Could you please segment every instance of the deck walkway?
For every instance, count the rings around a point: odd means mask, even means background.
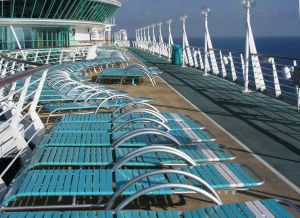
[[[130,52],[146,65],[159,67],[164,72],[161,77],[184,96],[234,136],[249,147],[252,151],[261,157],[300,188],[300,112],[297,112],[295,108],[277,100],[265,96],[258,93],[242,94],[242,87],[228,81],[212,76],[204,77],[203,72],[189,67],[183,68],[172,65],[164,59],[159,57],[131,47]]]

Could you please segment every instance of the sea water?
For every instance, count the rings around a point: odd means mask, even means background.
[[[296,58],[300,59],[300,37],[256,37],[255,40],[257,49],[259,54],[265,54],[269,56],[279,56],[292,58]],[[212,39],[213,47],[216,49],[221,49],[230,51],[234,52],[235,51],[240,52],[244,51],[245,43],[245,39],[242,37],[217,37]],[[203,38],[189,38],[190,46],[204,47],[204,42]],[[182,44],[182,38],[175,38],[174,41],[177,44]]]
[[[295,60],[298,59],[298,64],[300,64],[300,37],[256,37],[255,41],[258,53],[261,54],[266,55],[266,57],[281,57],[290,58]],[[227,51],[243,53],[245,45],[245,39],[242,37],[217,37],[212,39],[213,47],[218,50],[218,49]],[[292,81],[284,79],[284,77],[282,69],[285,65],[289,66],[294,63],[290,60],[280,58],[276,58],[277,69],[282,92],[282,96],[289,97],[296,101],[296,96],[295,87]],[[263,68],[263,74],[266,84],[267,88],[271,93],[275,94],[274,82],[273,73],[271,65],[265,62],[260,64]],[[204,48],[204,38],[194,38],[190,37],[189,42],[190,46],[199,47]],[[237,70],[237,74],[238,80],[243,80],[243,75],[241,70]],[[250,84],[255,85],[254,77],[250,71],[249,76]],[[182,43],[182,38],[174,38],[174,43],[181,45]],[[243,66],[236,66],[237,68],[241,68]],[[228,75],[229,78],[232,75]]]

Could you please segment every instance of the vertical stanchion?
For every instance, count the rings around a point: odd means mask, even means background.
[[[208,60],[208,36],[207,32],[208,28],[208,9],[204,10],[203,9],[202,13],[205,18],[205,27],[204,44],[204,76],[208,76],[208,63],[209,65]]]
[[[168,31],[169,29],[168,45],[168,61],[171,61],[171,51],[173,43],[173,39],[172,35],[171,26],[172,21],[171,19],[167,21],[168,27],[169,27]]]
[[[186,48],[185,40],[186,34],[186,23],[187,15],[184,15],[180,17],[180,19],[183,23],[183,30],[182,45],[182,67],[186,67],[185,61],[186,55],[185,56],[186,52],[185,50]]]
[[[153,41],[152,50],[153,55],[155,52],[156,41],[155,30],[156,24],[153,24],[152,27],[152,43]]]
[[[161,22],[157,24],[159,28],[159,55],[161,58],[162,54],[162,48],[164,43],[162,35],[162,24],[164,23]]]
[[[250,9],[252,5],[253,1],[251,0],[243,0],[242,3],[246,10],[246,29],[245,44],[245,48],[244,63],[245,67],[244,72],[244,93],[248,93],[249,91],[249,55],[250,51],[249,34],[250,16]]]

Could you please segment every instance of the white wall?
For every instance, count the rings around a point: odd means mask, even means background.
[[[75,40],[78,41],[90,41],[90,33],[88,32],[88,28],[80,28],[76,27],[75,30]]]

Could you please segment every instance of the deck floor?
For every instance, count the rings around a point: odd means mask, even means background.
[[[193,68],[188,67],[184,68],[172,65],[164,59],[150,53],[133,48],[129,49],[133,55],[146,65],[158,67],[164,73],[160,76],[170,85],[221,126],[244,144],[248,146],[254,153],[258,155],[296,185],[300,188],[300,112],[297,112],[295,107],[255,92],[248,94],[242,93],[242,87],[231,82],[211,75],[207,77],[203,76],[203,72]]]

